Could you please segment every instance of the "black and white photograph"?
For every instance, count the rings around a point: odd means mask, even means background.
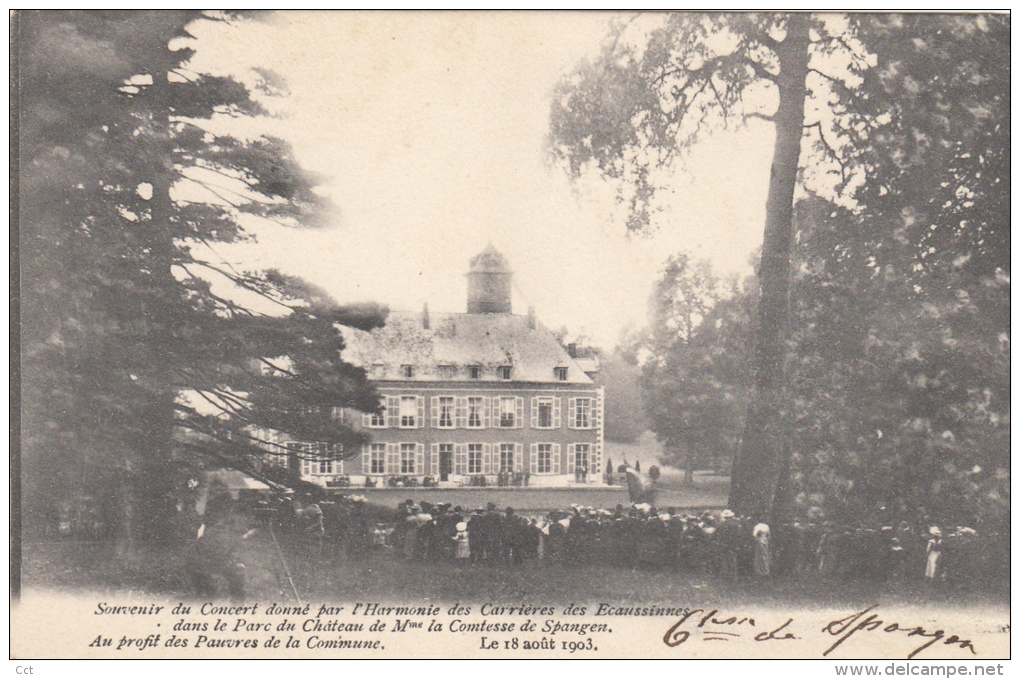
[[[1006,675],[1010,660],[1010,13],[701,12],[24,10],[11,12],[11,658],[22,673],[28,660],[621,659],[814,660],[783,666],[791,675]]]

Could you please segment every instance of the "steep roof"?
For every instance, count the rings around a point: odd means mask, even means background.
[[[468,366],[481,366],[482,377],[471,381],[502,382],[495,368],[508,365],[512,367],[511,381],[592,384],[591,380],[547,329],[537,322],[530,328],[528,316],[491,313],[476,314],[434,313],[429,315],[429,328],[425,328],[421,313],[391,312],[384,327],[367,332],[345,327],[343,333],[346,344],[343,359],[368,369],[380,365],[385,366],[383,374],[369,373],[373,379],[406,380],[399,372],[401,365],[415,365],[415,376],[409,381],[468,380]],[[567,380],[557,380],[553,370],[558,367],[567,369]]]

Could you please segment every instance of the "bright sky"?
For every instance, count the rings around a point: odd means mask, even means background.
[[[262,66],[283,75],[290,91],[270,132],[291,141],[302,165],[326,178],[325,190],[342,210],[334,224],[322,231],[263,230],[258,247],[228,254],[250,266],[276,266],[321,285],[340,302],[374,300],[398,309],[418,310],[426,300],[433,311],[464,311],[468,260],[490,241],[508,258],[515,273],[515,313],[534,305],[543,324],[585,334],[608,349],[628,324],[644,324],[651,283],[668,255],[683,248],[710,259],[718,272],[746,272],[749,253],[761,243],[772,137],[766,124],[743,133],[720,135],[695,149],[684,172],[676,177],[672,206],[655,237],[627,238],[622,211],[605,187],[593,182],[573,191],[563,171],[550,167],[543,153],[552,90],[560,76],[596,50],[612,15],[603,13],[299,13],[278,15],[268,23],[239,30],[215,24],[202,32],[195,66],[214,64],[220,69]]]

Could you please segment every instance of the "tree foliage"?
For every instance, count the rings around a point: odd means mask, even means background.
[[[864,76],[857,98],[877,123],[870,143],[848,148],[869,174],[852,210],[838,209],[816,197],[802,203],[799,221],[791,368],[793,475],[789,490],[795,513],[868,516],[883,507],[959,522],[1000,522],[1008,520],[1009,334],[1008,188],[1009,126],[1008,63],[993,56],[1008,51],[1008,21],[1002,17],[874,16],[860,30],[869,33],[877,67]]]
[[[240,25],[249,18],[184,11],[118,12],[25,12],[18,16],[21,181],[19,222],[22,256],[25,475],[28,506],[38,512],[59,495],[85,491],[103,497],[121,535],[160,536],[189,475],[204,464],[227,466],[263,475],[262,452],[277,447],[258,433],[272,429],[304,440],[325,441],[349,451],[360,438],[332,414],[334,406],[374,410],[379,404],[362,371],[341,361],[338,323],[370,328],[383,320],[380,308],[341,309],[321,291],[275,271],[242,271],[218,255],[216,244],[255,240],[250,225],[268,221],[294,229],[323,223],[328,207],[283,141],[257,134],[257,120],[266,112],[256,93],[232,77],[192,71],[191,25],[204,20]],[[277,472],[275,480],[293,484],[295,477]]]
[[[752,339],[753,293],[755,283],[752,279],[741,286],[735,279],[723,280],[713,274],[708,262],[694,260],[685,253],[670,257],[652,293],[649,332],[637,343],[636,352],[643,357],[642,382],[652,429],[666,451],[664,461],[687,470],[687,482],[692,481],[693,471],[701,465],[732,460],[742,431],[750,390],[749,359]]]
[[[616,26],[599,57],[563,80],[551,114],[550,149],[575,178],[592,171],[614,183],[630,209],[632,230],[644,229],[655,210],[655,192],[670,185],[675,159],[712,129],[761,117],[775,123],[776,141],[766,213],[751,369],[755,377],[730,499],[735,508],[764,516],[770,512],[859,513],[896,501],[913,512],[972,517],[1008,503],[1008,468],[1002,465],[1009,418],[1008,364],[1009,227],[1008,223],[1009,129],[1009,17],[988,15],[742,15],[677,13],[665,16],[650,30],[641,18]]]

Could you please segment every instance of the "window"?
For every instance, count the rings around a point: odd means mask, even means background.
[[[300,472],[302,476],[331,475],[335,473],[335,461],[330,457],[333,453],[333,447],[328,444],[320,442],[311,443],[303,442],[294,442],[287,444],[288,449],[297,452],[300,457]]]
[[[541,474],[547,474],[552,472],[552,444],[543,443],[537,445],[537,462],[536,473]]]
[[[484,402],[483,397],[468,397],[467,401],[468,409],[467,428],[483,428],[482,415]]]
[[[334,421],[343,421],[346,419],[345,415],[345,409],[342,407],[333,407],[331,410],[331,416]]]
[[[497,370],[499,378],[503,380],[510,380],[512,373],[512,366],[498,366]]]
[[[542,398],[538,400],[538,419],[537,426],[540,428],[552,428],[553,424],[553,402],[551,398]]]
[[[482,375],[482,370],[481,366],[471,366],[468,368],[469,374],[470,379],[480,379]]]
[[[575,456],[574,464],[575,468],[586,471],[590,471],[590,444],[575,444],[574,448]]]
[[[554,371],[556,379],[560,381],[566,381],[568,374],[568,367],[555,367]]]
[[[560,429],[562,425],[561,414],[563,410],[562,405],[562,399],[558,397],[533,397],[531,401],[530,416],[530,427],[538,429]]]
[[[416,474],[415,463],[417,444],[413,443],[400,443],[400,474]]]
[[[269,464],[275,466],[284,468],[288,468],[288,456],[285,454],[269,454],[267,457]]]
[[[401,374],[403,378],[410,379],[414,378],[415,374],[415,367],[412,365],[401,365]]]
[[[503,443],[499,445],[499,471],[504,472],[509,472],[514,471],[515,467],[515,444],[511,443]]]
[[[415,396],[401,396],[399,403],[400,428],[413,428],[417,427],[418,398]]]
[[[363,416],[363,424],[371,428],[383,428],[387,427],[386,398],[381,399],[381,400],[379,413],[367,414]]]
[[[334,471],[335,461],[331,459],[312,460],[304,459],[301,462],[301,476],[308,476],[331,475],[337,472]]]
[[[514,428],[516,425],[517,398],[513,397],[500,397],[499,402],[499,427],[504,428]]]
[[[483,444],[467,444],[467,474],[479,474],[483,473]]]
[[[437,428],[454,428],[454,412],[455,402],[453,397],[439,397],[437,402],[438,406],[438,413]]]
[[[442,378],[447,378],[447,379],[456,377],[457,371],[456,366],[450,365],[439,365],[438,368],[438,375]]]
[[[575,401],[574,411],[572,416],[573,422],[573,428],[578,429],[587,429],[591,428],[591,399],[587,398],[577,398]]]
[[[386,443],[374,443],[370,445],[369,458],[369,463],[367,471],[368,474],[385,474]]]

